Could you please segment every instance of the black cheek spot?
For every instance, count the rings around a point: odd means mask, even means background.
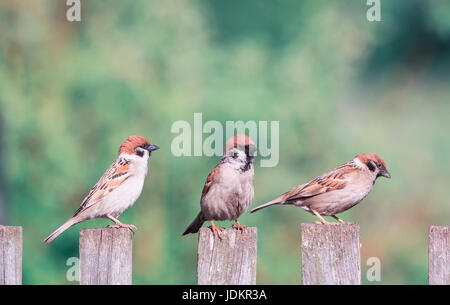
[[[372,161],[371,162],[370,160],[366,162],[366,164],[370,171],[373,171],[371,172],[375,171],[376,168]]]
[[[135,154],[136,152],[136,156],[137,154],[139,157],[143,157],[144,153],[144,151],[140,150],[136,150]]]

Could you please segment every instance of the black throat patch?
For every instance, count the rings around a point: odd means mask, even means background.
[[[254,157],[252,156],[247,155],[246,158],[245,163],[242,167],[241,165],[240,169],[243,173],[244,172],[248,171],[250,169],[253,162]]]

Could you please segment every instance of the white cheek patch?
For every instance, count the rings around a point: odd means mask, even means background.
[[[361,168],[362,168],[364,164],[357,158],[354,158],[353,161],[355,164],[357,166]]]
[[[119,157],[123,158],[131,162],[135,165],[136,173],[137,174],[143,173],[144,177],[147,173],[148,165],[149,154],[148,153],[141,157],[138,156],[133,154],[133,155],[122,153]]]

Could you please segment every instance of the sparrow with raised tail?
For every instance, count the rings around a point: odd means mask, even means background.
[[[148,168],[148,161],[152,152],[160,148],[152,144],[144,138],[139,136],[129,136],[120,147],[118,157],[106,171],[97,183],[89,192],[72,218],[71,218],[49,235],[43,242],[49,243],[64,231],[74,225],[85,220],[99,218],[107,218],[111,220],[116,224],[111,227],[121,228],[122,227],[127,228],[134,232],[137,228],[133,225],[121,223],[117,218],[127,209],[134,204],[141,194]]]
[[[321,216],[331,216],[343,224],[346,223],[335,215],[349,209],[357,204],[361,201],[369,194],[373,187],[377,178],[381,176],[388,178],[391,177],[386,168],[386,164],[381,158],[374,154],[363,153],[354,157],[354,159],[338,167],[327,173],[320,176],[309,182],[296,187],[268,202],[251,210],[251,213],[272,205],[294,205],[302,208],[318,217],[322,224],[330,224]]]
[[[241,230],[246,227],[240,224],[237,219],[243,212],[247,210],[254,198],[254,188],[253,184],[254,170],[253,162],[256,149],[254,142],[247,135],[236,135],[227,141],[224,154],[217,166],[211,171],[206,180],[202,193],[200,202],[201,210],[195,220],[188,226],[183,235],[190,233],[197,233],[205,221],[211,221],[211,230],[220,237],[220,232],[224,229],[216,226],[213,221],[233,220],[237,223],[233,227]]]

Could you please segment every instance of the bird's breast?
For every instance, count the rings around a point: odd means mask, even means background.
[[[242,173],[235,169],[225,167],[220,170],[219,176],[211,186],[207,194],[205,194],[201,200],[201,205],[202,211],[206,219],[211,220],[235,220],[246,210],[247,210],[253,200],[254,195],[253,180],[253,175],[250,171]]]
[[[107,214],[111,214],[112,216],[117,217],[130,207],[136,202],[140,195],[143,189],[144,181],[145,176],[140,175],[138,176],[133,176],[126,180],[122,185],[112,192],[102,200],[102,204],[98,204],[98,212],[99,216],[104,216]]]
[[[306,199],[299,204],[299,206],[306,206],[308,211],[313,210],[324,216],[328,216],[337,214],[349,209],[360,202],[369,194],[372,189],[373,183],[370,181],[359,180],[348,184],[342,189],[332,191],[325,193]]]

